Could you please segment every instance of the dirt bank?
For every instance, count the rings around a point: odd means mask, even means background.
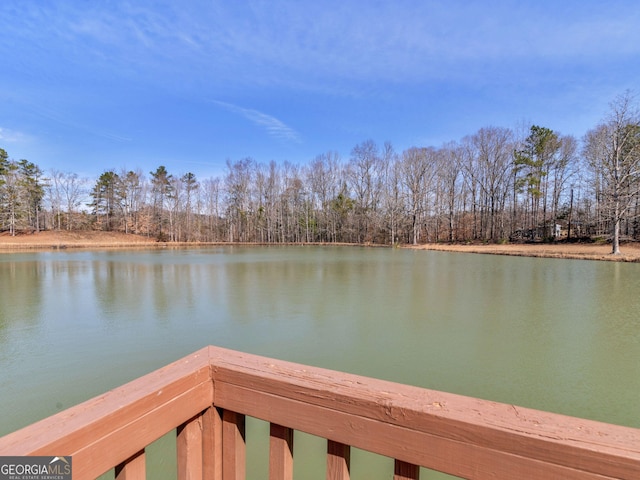
[[[640,262],[640,244],[634,243],[625,244],[621,246],[621,255],[611,255],[611,245],[607,244],[569,243],[554,243],[552,244],[527,244],[483,245],[429,244],[414,246],[409,246],[405,248],[471,253],[537,257],[614,261],[631,262]]]
[[[128,247],[157,246],[158,244],[154,239],[143,236],[113,232],[85,231],[43,231],[31,233],[20,233],[14,236],[6,232],[0,233],[0,252],[29,249],[78,248],[117,248]]]
[[[622,255],[614,256],[610,254],[611,248],[610,244],[558,244],[522,244],[488,245],[429,244],[414,246],[402,246],[406,248],[471,253],[508,255],[553,258],[564,258],[632,262],[640,262],[640,243],[624,243],[621,247]],[[10,235],[6,232],[0,233],[0,253],[30,249],[40,250],[74,248],[126,248],[141,247],[150,248],[165,245],[178,246],[195,244],[164,244],[156,242],[154,238],[137,235],[114,232],[88,231],[44,231],[35,233],[22,233],[15,236]]]

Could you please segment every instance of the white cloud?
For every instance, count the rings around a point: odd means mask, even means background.
[[[0,142],[15,143],[25,141],[27,137],[26,135],[20,132],[6,128],[0,127]]]
[[[225,102],[217,101],[213,101],[213,103],[242,116],[256,125],[266,130],[268,134],[275,138],[296,143],[300,143],[300,138],[298,134],[295,130],[288,126],[280,120],[272,116],[256,110],[242,107]]]

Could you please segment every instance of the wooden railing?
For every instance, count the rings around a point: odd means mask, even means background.
[[[351,446],[395,459],[394,479],[416,479],[422,466],[470,479],[640,479],[640,430],[585,420],[285,362],[210,346],[141,378],[0,439],[0,455],[72,455],[74,480],[94,478],[115,467],[116,479],[145,479],[145,447],[175,428],[178,477],[184,479],[243,480],[245,473],[245,415],[270,422],[269,479],[276,480],[293,478],[293,430],[303,431],[327,439],[327,479],[349,479]]]

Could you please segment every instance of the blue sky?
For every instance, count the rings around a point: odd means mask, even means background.
[[[637,91],[640,77],[640,1],[460,1],[450,0],[336,1],[98,0],[3,0],[0,4],[0,145],[15,159],[27,158],[42,167],[94,177],[107,169],[140,168],[145,174],[164,164],[171,174],[193,172],[200,178],[224,174],[226,160],[251,157],[260,162],[303,163],[326,151],[336,151],[346,160],[355,145],[371,138],[379,144],[389,140],[398,152],[413,146],[439,146],[488,126],[517,128],[533,123],[579,138],[603,118],[613,98],[629,89]]]

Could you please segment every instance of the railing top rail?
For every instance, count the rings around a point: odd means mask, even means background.
[[[640,471],[640,430],[427,389],[282,361],[211,347],[210,354],[215,389],[214,400],[217,405],[276,422],[284,421],[277,414],[277,399],[285,399],[289,402],[283,413],[289,419],[284,425],[413,463],[436,468],[449,465],[445,458],[440,464],[420,460],[437,454],[439,448],[445,457],[454,451],[467,455],[503,461],[524,458],[530,467],[542,462],[553,464],[567,469],[620,478],[636,478]],[[384,431],[405,433],[408,441],[395,453],[375,424],[386,424],[397,428]],[[318,407],[312,413],[313,422],[305,417],[295,426],[293,412],[302,405]],[[338,418],[331,412],[340,412],[348,427],[330,424]],[[429,448],[411,445],[410,437],[428,443]],[[459,476],[472,475],[467,471],[458,471]],[[367,433],[357,432],[358,428],[367,429]],[[380,432],[377,440],[371,433]]]

